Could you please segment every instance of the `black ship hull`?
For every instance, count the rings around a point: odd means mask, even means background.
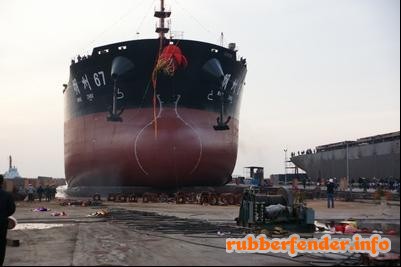
[[[159,72],[155,71],[161,51],[160,39],[133,41],[115,44],[94,49],[92,55],[71,65],[70,70],[70,79],[65,91],[65,163],[66,177],[69,187],[90,186],[141,186],[158,187],[199,186],[216,186],[223,185],[229,181],[236,162],[238,141],[238,131],[242,90],[246,73],[246,64],[244,60],[237,60],[236,51],[210,44],[187,40],[174,41],[174,46],[179,48],[186,61],[182,66],[168,66]],[[169,46],[165,42],[162,47]]]

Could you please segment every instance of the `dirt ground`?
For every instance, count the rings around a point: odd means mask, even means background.
[[[5,265],[23,265],[124,265],[217,265],[221,266],[232,265],[250,265],[254,266],[279,265],[314,265],[314,260],[308,257],[292,258],[284,254],[251,255],[239,254],[227,254],[225,250],[225,239],[232,236],[242,237],[246,234],[234,225],[234,218],[238,216],[239,206],[213,206],[133,203],[126,204],[106,203],[100,207],[87,207],[61,206],[55,201],[50,203],[18,203],[15,216],[19,223],[16,229],[9,231],[8,238],[20,240],[20,247],[7,247]],[[325,201],[321,201],[309,201],[307,206],[315,208],[317,220],[346,219],[350,218],[397,222],[399,227],[400,215],[399,206],[384,206],[362,203],[351,203],[337,202],[336,210],[327,209]],[[110,218],[91,218],[86,215],[107,208],[112,214]],[[50,212],[33,212],[32,209],[43,206],[50,208]],[[51,212],[66,212],[66,217],[52,217]],[[399,236],[393,237],[395,243],[399,248]],[[340,256],[337,260],[343,260]],[[319,260],[321,265],[323,260]]]

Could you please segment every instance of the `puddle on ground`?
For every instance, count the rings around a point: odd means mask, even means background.
[[[19,223],[21,224],[17,224],[15,228],[12,230],[41,230],[55,228],[64,227],[69,225],[67,224],[54,224],[36,223]]]

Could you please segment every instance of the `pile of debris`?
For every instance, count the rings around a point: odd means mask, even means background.
[[[290,232],[282,227],[281,226],[277,226],[271,229],[265,228],[257,230],[254,231],[254,234],[259,235],[263,235],[263,234],[270,238],[277,238],[288,237],[290,234]]]
[[[373,257],[368,254],[362,254],[361,263],[366,266],[400,266],[400,255],[395,253],[389,253],[383,254],[379,254],[379,256],[377,257]]]
[[[83,200],[71,200],[65,199],[67,200],[62,200],[60,203],[61,206],[79,206],[83,207],[94,206],[98,206],[102,205],[102,203],[101,201]]]
[[[44,207],[39,207],[32,210],[34,212],[46,212],[51,211],[51,209]]]
[[[62,216],[60,217],[67,216],[67,214],[63,211],[61,212],[54,212],[50,215],[56,217]]]
[[[110,217],[110,211],[108,210],[101,210],[97,211],[86,216],[89,217],[95,217],[100,218],[98,217],[103,218]]]
[[[364,227],[359,229],[357,221],[353,219],[347,219],[349,220],[342,221],[338,223],[333,222],[327,223],[323,223],[316,221],[315,222],[316,233],[333,234],[351,234],[349,235],[358,234],[375,234],[396,235],[397,231],[393,229],[390,229],[386,231]]]

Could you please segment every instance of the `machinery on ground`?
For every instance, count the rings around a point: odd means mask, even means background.
[[[238,225],[245,227],[261,227],[267,229],[273,228],[279,225],[288,230],[303,230],[308,232],[314,230],[314,226],[315,214],[313,209],[306,207],[301,194],[297,194],[293,195],[292,192],[285,188],[281,187],[272,187],[266,192],[262,192],[258,189],[250,189],[245,192],[242,199],[238,218],[236,219]]]

